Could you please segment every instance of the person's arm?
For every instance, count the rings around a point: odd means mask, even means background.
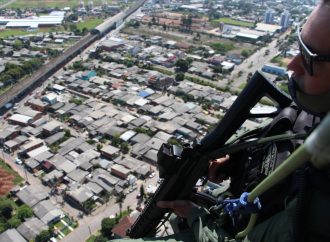
[[[217,220],[211,216],[208,210],[189,201],[180,200],[178,201],[161,201],[157,203],[157,206],[161,208],[167,208],[172,209],[175,214],[180,217],[186,218],[191,232],[194,236],[196,242],[207,242],[214,241],[221,242],[226,240],[224,239],[230,237],[221,227],[222,223]]]

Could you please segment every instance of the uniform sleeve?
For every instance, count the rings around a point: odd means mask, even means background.
[[[197,208],[194,208],[188,218],[187,217],[189,227],[191,228],[191,231],[194,235],[195,241],[198,242],[218,242],[233,241],[233,242],[236,240],[230,240],[231,239],[228,233],[225,232],[220,226],[217,220],[213,218],[207,210],[201,207]]]

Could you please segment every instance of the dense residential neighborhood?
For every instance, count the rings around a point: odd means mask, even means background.
[[[106,19],[120,15],[136,2],[128,1],[77,1],[75,6],[28,7],[20,9],[8,6],[0,10],[0,94],[9,101],[1,108],[0,133],[1,160],[0,237],[0,242],[41,241],[85,241],[89,236],[92,242],[98,237],[115,238],[126,237],[125,232],[132,224],[143,207],[146,199],[154,194],[160,182],[157,165],[157,154],[164,143],[182,146],[201,139],[214,128],[231,106],[254,72],[259,70],[282,90],[286,91],[287,62],[298,53],[298,46],[295,42],[297,27],[314,6],[315,1],[230,1],[226,0],[206,1],[151,1],[146,2],[123,21],[115,22],[110,31],[55,71],[51,76],[29,89],[14,101],[5,93],[14,86],[18,86],[80,40],[92,34],[93,30]],[[238,131],[243,132],[260,126],[266,121],[260,118],[247,120]],[[272,110],[272,102],[264,99],[254,108]],[[5,35],[14,29],[18,29],[25,34]],[[93,221],[104,213],[108,215],[92,225]],[[109,231],[105,229],[108,220],[111,225]]]

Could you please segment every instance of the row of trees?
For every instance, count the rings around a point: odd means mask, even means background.
[[[35,70],[39,69],[43,64],[42,60],[38,58],[34,58],[34,59],[28,61],[24,61],[21,65],[17,65],[12,63],[7,63],[5,67],[5,71],[0,75],[0,82],[4,83],[5,86],[15,83],[21,78],[28,74],[32,74]]]

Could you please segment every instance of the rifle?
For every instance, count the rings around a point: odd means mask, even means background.
[[[195,141],[192,145],[188,144],[183,147],[179,147],[174,145],[163,144],[157,155],[157,160],[159,171],[159,175],[162,180],[155,193],[148,201],[144,209],[131,228],[127,231],[127,235],[132,238],[151,237],[155,235],[162,220],[166,219],[165,214],[169,212],[168,209],[161,209],[156,206],[157,201],[188,200],[199,178],[206,174],[210,160],[218,158],[220,154],[219,150],[236,132],[247,119],[252,118],[262,117],[262,115],[251,114],[250,110],[259,102],[262,97],[266,96],[277,103],[277,111],[266,116],[274,116],[282,109],[290,105],[291,101],[290,97],[277,88],[258,71],[257,71],[250,80],[223,118],[217,125],[215,129],[200,141]]]

